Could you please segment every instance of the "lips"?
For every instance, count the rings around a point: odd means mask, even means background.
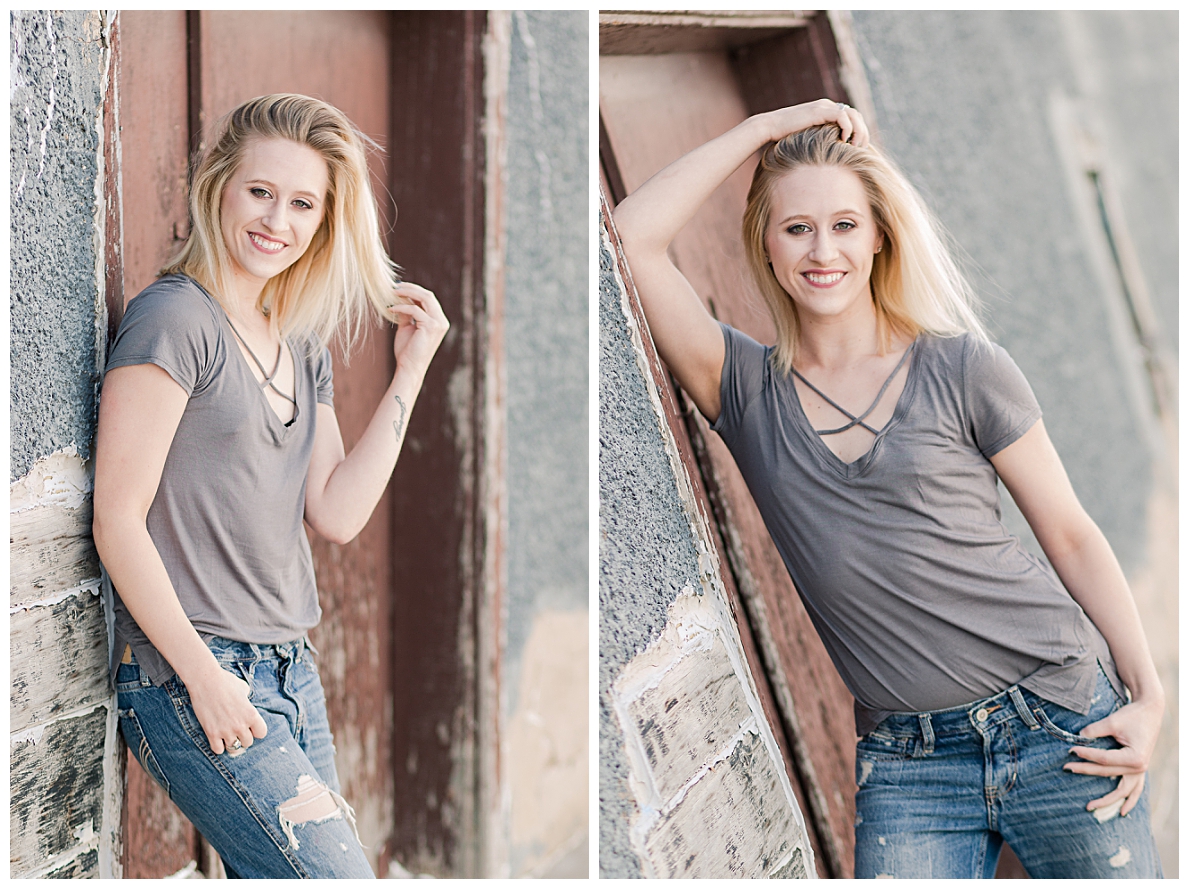
[[[248,235],[253,244],[260,250],[268,254],[276,254],[285,248],[286,244],[282,241],[276,240],[255,232],[249,232]]]
[[[802,277],[806,279],[810,284],[816,287],[830,287],[842,280],[846,272],[838,270],[820,270],[822,271],[802,272]]]

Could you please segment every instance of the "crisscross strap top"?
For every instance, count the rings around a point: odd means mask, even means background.
[[[850,418],[850,422],[837,428],[825,430],[816,430],[820,436],[839,434],[857,425],[876,435],[880,432],[863,421],[876,409],[892,381],[903,366],[912,352],[916,344],[915,340],[905,351],[895,368],[886,379],[871,405],[858,417],[838,404],[809,381],[794,368],[792,372],[796,377],[830,405],[844,415]]]
[[[263,365],[228,317],[228,323],[233,332],[243,345],[251,358],[265,378],[260,384],[261,389],[270,388],[277,394],[294,405],[294,416],[284,425],[288,426],[296,421],[300,409],[295,398],[285,393],[276,386],[273,381],[279,370],[282,354],[282,344],[278,342],[278,350],[274,367],[271,372],[266,371]]]

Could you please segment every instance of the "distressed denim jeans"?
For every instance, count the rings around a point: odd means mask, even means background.
[[[267,722],[267,736],[240,750],[214,754],[194,713],[186,687],[176,676],[155,688],[134,660],[119,665],[116,683],[121,731],[133,755],[221,856],[229,878],[373,878],[354,827],[354,813],[340,795],[323,692],[308,642],[304,639],[280,645],[257,645],[216,638],[207,643],[221,666],[250,684],[250,700]]]
[[[1063,708],[1016,686],[990,698],[962,707],[917,714],[893,714],[857,743],[855,877],[938,878],[992,878],[1003,842],[1007,841],[1032,878],[1149,878],[1162,876],[1149,821],[1149,789],[1145,787],[1140,803],[1125,817],[1118,817],[1119,805],[1090,812],[1086,804],[1111,792],[1118,779],[1069,773],[1062,766],[1077,759],[1068,752],[1072,746],[1118,747],[1113,738],[1079,739],[1078,731],[1124,705],[1101,669],[1091,710],[1087,716]]]

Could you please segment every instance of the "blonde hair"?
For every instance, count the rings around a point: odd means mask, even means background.
[[[790,135],[765,147],[754,175],[743,220],[743,236],[748,264],[777,328],[777,341],[772,358],[775,368],[786,375],[791,370],[800,328],[796,305],[777,280],[768,261],[765,236],[772,207],[772,192],[778,179],[805,166],[834,166],[851,170],[861,180],[882,239],[882,248],[873,258],[870,280],[881,350],[891,349],[893,333],[914,337],[921,332],[950,337],[969,332],[985,343],[990,340],[977,314],[978,300],[952,258],[946,235],[904,175],[876,147],[858,148],[842,141],[838,125],[817,126]]]
[[[176,257],[160,273],[185,274],[197,280],[226,309],[232,268],[221,228],[221,200],[225,187],[240,166],[246,148],[254,139],[285,139],[311,148],[320,154],[328,166],[328,184],[323,220],[303,255],[288,268],[268,281],[256,304],[282,336],[312,334],[325,344],[337,335],[345,353],[356,341],[367,317],[386,318],[399,268],[389,259],[383,243],[367,163],[367,149],[378,146],[358,130],[340,110],[320,100],[297,94],[273,94],[252,99],[231,111],[217,124],[218,135],[195,169],[189,197],[191,233]]]

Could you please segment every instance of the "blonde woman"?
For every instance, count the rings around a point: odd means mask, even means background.
[[[1152,877],[1161,873],[1148,822],[1145,774],[1162,718],[1164,698],[1129,589],[1107,541],[1081,507],[1044,429],[1032,391],[1009,356],[986,338],[968,290],[915,191],[870,141],[862,117],[848,106],[824,100],[755,116],[660,171],[615,209],[615,220],[657,349],[682,386],[730,448],[831,658],[857,701],[856,877],[991,877],[1005,839],[1033,877]],[[749,264],[775,323],[779,340],[769,348],[713,320],[666,252],[670,242],[717,186],[762,148],[743,223]],[[1000,524],[997,480],[1002,479],[1031,526],[1054,570],[1025,552]]]
[[[232,110],[196,171],[190,197],[192,233],[175,261],[129,305],[113,343],[103,384],[95,458],[94,539],[115,599],[114,679],[119,701],[121,731],[134,755],[221,855],[229,875],[243,877],[371,877],[349,806],[340,796],[324,699],[306,633],[321,617],[304,522],[337,544],[352,540],[366,523],[393,470],[424,375],[449,326],[432,292],[399,280],[383,248],[362,136],[338,109],[307,96],[271,94]],[[394,376],[360,441],[345,455],[334,408],[331,358],[324,344],[337,335],[347,346],[368,316],[396,323]]]

